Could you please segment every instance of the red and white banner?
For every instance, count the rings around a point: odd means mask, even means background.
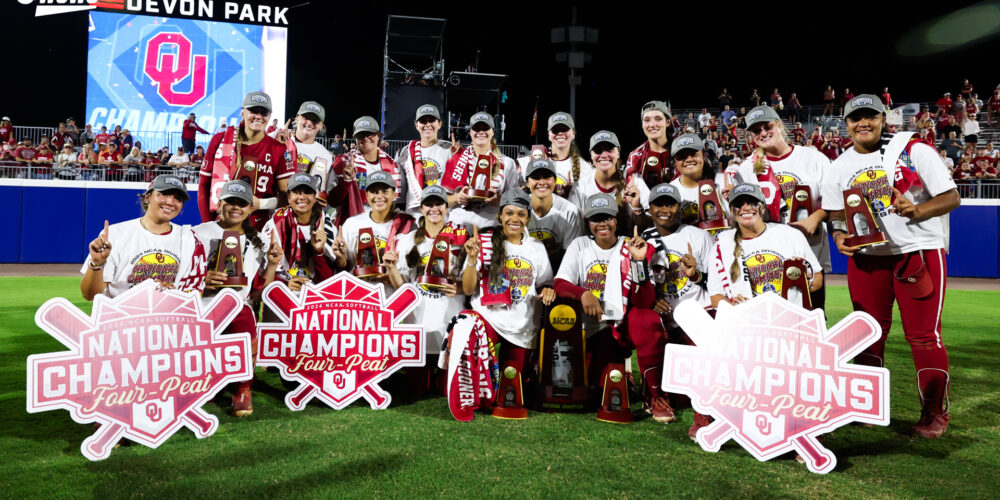
[[[277,366],[283,379],[302,382],[300,386],[285,396],[286,405],[293,410],[301,410],[315,396],[334,409],[342,409],[361,397],[367,399],[373,409],[383,409],[389,406],[391,396],[376,384],[404,366],[424,366],[426,348],[422,327],[399,322],[416,306],[420,298],[413,285],[405,285],[386,301],[383,297],[384,287],[365,282],[344,271],[318,284],[307,283],[297,295],[280,282],[271,283],[263,292],[264,301],[279,317],[279,323],[262,323],[258,326],[259,336],[258,366]]]
[[[761,462],[794,450],[803,457],[809,470],[816,473],[827,473],[836,466],[836,456],[817,441],[818,436],[854,421],[880,425],[889,424],[889,371],[883,368],[849,364],[850,360],[881,336],[880,326],[869,314],[858,312],[852,313],[827,331],[822,310],[810,311],[789,302],[776,294],[762,294],[736,307],[721,303],[714,320],[694,301],[684,301],[676,307],[674,318],[697,346],[669,344],[666,350],[662,386],[664,391],[684,393],[690,396],[693,409],[716,418],[712,424],[698,431],[697,440],[705,451],[717,452],[725,441],[734,439]]]
[[[89,317],[64,298],[50,299],[35,313],[36,324],[67,347],[69,351],[30,355],[27,364],[27,411],[32,413],[65,408],[76,423],[100,423],[99,429],[81,444],[82,454],[93,461],[107,458],[115,444],[123,437],[155,449],[183,426],[188,426],[199,439],[214,434],[219,420],[200,408],[229,383],[250,379],[253,371],[249,333],[220,335],[244,304],[233,290],[223,290],[206,310],[202,310],[200,295],[161,288],[149,279],[113,300],[99,294],[95,299],[92,313]]]

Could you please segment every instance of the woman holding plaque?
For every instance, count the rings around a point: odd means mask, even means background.
[[[496,218],[499,212],[499,204],[502,194],[510,190],[518,189],[519,177],[514,160],[501,154],[494,133],[494,118],[486,112],[479,112],[470,117],[470,133],[472,144],[454,155],[448,162],[441,185],[453,193],[449,198],[449,203],[452,208],[451,221],[457,224],[475,225],[483,227],[495,224]]]
[[[324,128],[325,108],[316,101],[307,101],[302,103],[295,117],[295,127],[293,132],[282,130],[276,132],[275,137],[279,142],[287,144],[289,138],[293,140],[294,148],[288,147],[286,162],[290,161],[295,167],[296,172],[319,176],[324,189],[317,195],[324,204],[327,196],[325,189],[328,179],[329,169],[333,161],[331,154],[323,145],[315,140],[317,136]]]
[[[82,270],[81,293],[88,302],[101,293],[111,299],[127,291],[136,284],[149,279],[156,280],[166,287],[188,292],[201,292],[205,285],[205,272],[202,264],[205,258],[204,247],[189,226],[178,226],[170,221],[178,215],[189,198],[185,184],[174,175],[160,175],[155,178],[141,198],[143,217],[111,225],[106,220],[102,233],[88,245],[90,251]]]
[[[420,208],[422,215],[416,230],[399,236],[393,249],[386,249],[382,260],[392,287],[397,288],[408,282],[417,284],[418,291],[423,298],[411,315],[410,322],[422,324],[426,337],[426,351],[429,360],[440,353],[451,319],[461,311],[465,298],[456,285],[461,269],[460,255],[466,238],[465,228],[456,228],[448,222],[447,191],[439,185],[430,185],[423,190]],[[431,369],[432,364],[430,360],[423,368],[405,368],[413,396],[425,395],[433,385]]]
[[[571,202],[559,196],[553,195],[558,183],[557,168],[551,160],[545,158],[533,159],[525,166],[526,186],[530,193],[532,206],[528,228],[530,235],[543,243],[549,256],[553,269],[558,267],[569,244],[579,236],[581,224],[580,210]]]
[[[645,181],[647,185],[668,182],[674,178],[675,173],[671,167],[669,150],[670,140],[674,132],[673,120],[664,101],[651,101],[643,105],[641,112],[641,120],[642,128],[647,140],[629,154],[625,167],[625,180],[630,180],[633,175],[637,175]]]
[[[600,193],[608,193],[614,195],[618,209],[617,222],[617,231],[620,236],[630,236],[632,227],[637,226],[642,230],[652,224],[645,212],[648,187],[640,176],[633,176],[627,181],[621,169],[620,156],[620,146],[617,136],[613,132],[602,130],[590,137],[590,152],[595,171],[575,185],[569,199],[575,206],[582,207],[589,196]],[[582,228],[583,232],[589,231],[589,227],[584,224]]]
[[[892,134],[887,131],[885,108],[876,95],[855,96],[845,107],[847,130],[855,144],[831,165],[823,201],[824,209],[830,211],[833,237],[839,251],[848,257],[848,285],[854,308],[871,314],[881,325],[882,337],[854,359],[855,363],[873,366],[884,366],[885,343],[891,327],[893,302],[898,303],[905,336],[911,347],[922,409],[920,421],[912,428],[916,435],[926,438],[939,438],[949,425],[948,405],[949,359],[942,338],[941,316],[945,298],[947,267],[945,256],[949,236],[941,217],[960,205],[960,197],[947,169],[934,149],[909,133]],[[866,246],[849,233],[846,219],[878,217],[886,244]],[[848,198],[845,208],[844,190],[858,189],[867,201]]]
[[[573,186],[583,178],[593,174],[594,168],[590,163],[583,159],[575,141],[576,135],[575,123],[571,114],[561,111],[551,115],[548,119],[548,134],[549,142],[548,157],[552,162],[555,168],[556,180],[555,194],[564,198],[569,196]],[[526,172],[528,164],[542,156],[543,151],[532,150],[529,156],[518,158],[518,165],[521,171],[523,181],[527,182],[528,176]]]
[[[441,141],[438,137],[442,124],[439,108],[430,104],[426,104],[419,107],[416,112],[415,127],[420,136],[419,140],[413,140],[404,148],[400,150],[395,161],[404,174],[401,178],[404,186],[400,191],[405,200],[403,205],[408,213],[416,218],[420,216],[422,211],[422,191],[429,186],[439,184],[444,176],[446,164],[452,155],[452,144],[447,141]]]
[[[249,222],[253,190],[251,186],[243,181],[236,180],[225,183],[219,197],[219,220],[195,226],[194,230],[208,251],[208,270],[206,274],[203,301],[206,305],[212,300],[219,289],[225,287],[234,287],[244,302],[244,306],[223,333],[249,332],[251,337],[251,351],[255,361],[257,352],[257,325],[254,306],[259,303],[261,290],[273,281],[282,256],[282,248],[271,241],[264,241]],[[239,384],[232,398],[234,415],[238,417],[248,416],[253,412],[251,387],[254,382],[252,378]],[[239,277],[247,278],[247,282],[239,283]]]
[[[403,179],[396,163],[386,152],[379,147],[382,136],[379,124],[372,116],[362,116],[353,123],[353,136],[356,141],[356,146],[347,152],[336,157],[327,183],[328,205],[336,211],[336,222],[341,225],[350,217],[364,213],[367,200],[365,193],[368,187],[368,176],[380,171],[386,172],[392,180],[395,193],[401,191]]]
[[[704,152],[704,143],[697,134],[688,133],[675,138],[671,146],[671,153],[675,168],[679,176],[669,183],[677,188],[681,195],[681,215],[683,223],[695,225],[701,222],[707,222],[725,218],[725,206],[714,206],[716,202],[706,202],[705,213],[705,221],[702,221],[699,204],[701,203],[701,182],[707,180],[712,181],[712,187],[716,196],[709,198],[720,201],[717,195],[723,187],[723,176],[715,171],[710,162],[705,159]]]
[[[784,205],[777,220],[801,231],[809,243],[824,272],[829,273],[832,269],[826,225],[827,212],[821,208],[822,196],[821,190],[825,173],[830,167],[830,161],[825,155],[813,149],[789,144],[787,133],[781,120],[770,107],[761,107],[758,114],[756,108],[749,113],[747,134],[755,149],[752,155],[738,166],[727,171],[742,182],[757,183],[761,188],[766,200],[775,201],[775,195]],[[811,294],[811,304],[818,309],[825,309],[825,285]]]

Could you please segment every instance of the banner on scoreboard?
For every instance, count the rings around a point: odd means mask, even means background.
[[[214,131],[224,119],[229,125],[238,123],[242,99],[247,92],[262,90],[271,95],[274,108],[271,114],[278,119],[284,115],[287,28],[233,23],[101,12],[91,12],[88,52],[87,100],[87,122],[97,130],[106,125],[110,131],[118,124],[142,141],[143,132],[151,136],[144,144],[158,145],[165,134],[179,133],[189,113],[195,113],[197,123],[205,130]]]

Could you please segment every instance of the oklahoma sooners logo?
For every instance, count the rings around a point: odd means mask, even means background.
[[[157,88],[157,93],[169,104],[175,106],[192,106],[206,96],[207,82],[207,55],[192,55],[192,45],[190,40],[181,33],[159,33],[148,40],[146,46],[144,72]],[[190,90],[186,92],[175,91],[174,85],[191,76]],[[174,55],[172,47],[177,47]]]

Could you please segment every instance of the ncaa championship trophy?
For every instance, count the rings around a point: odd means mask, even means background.
[[[559,298],[543,311],[539,345],[539,371],[538,400],[543,411],[581,411],[585,409],[588,397],[588,386],[586,364],[586,339],[581,320],[582,314],[581,304],[577,301],[564,298]]]

